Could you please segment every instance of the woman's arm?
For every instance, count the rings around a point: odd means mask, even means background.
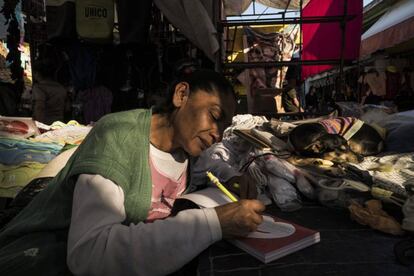
[[[76,275],[164,275],[177,270],[195,257],[213,243],[221,239],[221,229],[217,214],[214,209],[195,209],[182,211],[177,216],[149,223],[142,223],[126,225],[122,224],[126,217],[124,206],[124,197],[123,190],[113,182],[98,175],[80,175],[77,182],[74,193],[71,222],[68,240],[67,262],[69,269]]]

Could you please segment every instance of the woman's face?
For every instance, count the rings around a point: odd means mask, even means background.
[[[177,104],[174,98],[174,103],[177,108],[176,114],[173,122],[174,130],[174,143],[183,149],[192,156],[198,156],[203,151],[215,143],[220,141],[224,130],[230,123],[235,111],[235,102],[232,95],[228,95],[222,96],[217,93],[210,93],[200,90],[194,92],[189,96],[184,96]]]

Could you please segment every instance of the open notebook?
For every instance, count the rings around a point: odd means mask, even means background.
[[[228,241],[265,263],[267,263],[304,248],[316,243],[320,242],[320,236],[319,232],[304,227],[275,217],[268,215],[264,215],[262,224],[258,227],[257,231],[251,233],[246,237]],[[180,196],[195,203],[202,208],[211,208],[231,202],[230,199],[217,188],[211,187],[188,194]]]

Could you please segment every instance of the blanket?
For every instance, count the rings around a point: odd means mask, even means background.
[[[357,167],[363,170],[367,170],[373,178],[374,186],[377,186],[393,192],[403,196],[407,196],[406,185],[410,183],[414,183],[414,153],[407,153],[385,154],[387,153],[377,156],[365,157],[363,162],[355,165]]]

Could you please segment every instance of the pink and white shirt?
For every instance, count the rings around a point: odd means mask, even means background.
[[[122,188],[110,180],[98,175],[81,174],[78,179],[74,191],[71,222],[68,238],[67,261],[68,267],[74,275],[98,275],[102,276],[123,275],[166,275],[175,271],[187,263],[216,241],[222,238],[220,222],[214,208],[192,209],[180,211],[175,217],[168,216],[166,212],[149,212],[149,218],[162,214],[166,219],[157,219],[150,223],[141,223],[125,225],[126,214],[124,204],[125,197]],[[160,174],[178,183],[175,187],[163,192],[170,201],[175,193],[178,197],[185,189],[187,165],[185,158],[160,151],[151,146],[150,151],[151,161]],[[155,189],[153,195],[159,195],[162,189]],[[168,154],[171,158],[163,158],[164,154]],[[161,198],[156,196],[153,199]]]
[[[150,165],[152,181],[152,190],[151,205],[146,222],[150,222],[159,219],[167,218],[170,215],[172,207],[176,198],[180,196],[185,191],[186,185],[188,161],[185,157],[178,154],[174,155],[161,151],[150,144]]]

